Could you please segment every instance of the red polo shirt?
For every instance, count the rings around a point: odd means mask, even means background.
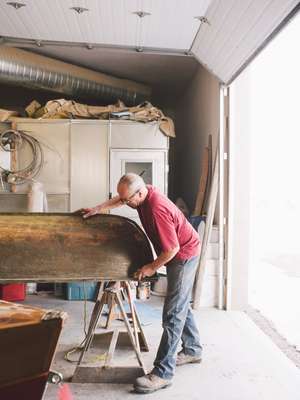
[[[173,202],[151,185],[147,185],[148,193],[146,198],[142,204],[137,209],[141,221],[146,233],[151,241],[158,256],[162,252],[172,250],[179,245],[179,250],[175,257],[176,259],[183,260],[199,255],[200,251],[200,243],[198,234],[187,220],[183,214]]]

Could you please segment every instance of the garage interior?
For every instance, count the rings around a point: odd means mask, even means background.
[[[208,0],[201,2],[191,0],[185,5],[178,1],[122,1],[120,6],[107,1],[86,0],[79,3],[71,0],[51,2],[27,0],[21,3],[4,1],[0,5],[0,109],[18,112],[0,123],[0,133],[13,128],[35,134],[44,141],[45,163],[36,179],[44,185],[50,213],[71,213],[82,207],[92,207],[114,194],[117,179],[126,171],[126,161],[131,167],[139,161],[143,170],[149,160],[153,161],[149,179],[174,201],[183,199],[190,215],[194,214],[202,174],[205,149],[211,146],[211,165],[216,158],[217,151],[227,154],[217,167],[219,175],[218,190],[206,257],[206,264],[202,290],[195,313],[204,347],[204,359],[200,365],[188,365],[177,369],[172,387],[148,396],[152,398],[183,398],[260,399],[298,399],[300,383],[299,369],[248,316],[246,292],[247,258],[248,252],[244,213],[247,208],[242,173],[238,174],[247,146],[247,138],[243,138],[238,124],[229,123],[230,111],[234,106],[235,96],[229,100],[231,84],[261,48],[294,16],[300,7],[297,1],[265,1],[252,0],[245,2]],[[59,282],[28,284],[26,298],[17,304],[66,312],[68,316],[62,330],[51,369],[62,373],[74,399],[101,398],[113,399],[133,396],[131,383],[116,383],[118,376],[105,383],[71,381],[77,364],[65,360],[65,354],[83,341],[95,301],[63,297],[66,286]],[[158,128],[161,121],[148,123],[89,118],[35,119],[26,117],[25,109],[33,100],[43,106],[50,100],[64,99],[91,106],[107,106],[120,100],[130,107],[148,100],[174,122],[176,137],[167,136]],[[147,87],[141,99],[138,90],[134,100],[119,92],[102,91],[99,96],[92,92],[68,91],[67,85],[63,85],[34,81],[33,74],[26,75],[26,66],[37,67],[40,63],[44,65],[44,72],[57,71],[58,63],[65,63],[60,72],[63,76],[72,76],[72,66],[83,68],[89,73],[99,72],[113,78],[130,81],[128,87]],[[163,270],[159,281],[154,285],[149,299],[136,299],[135,302],[150,352],[142,353],[144,365],[150,370],[161,335],[161,317],[165,279]],[[0,190],[0,213],[28,213],[29,184],[17,186],[12,182],[2,182]],[[137,361],[131,347],[120,343],[114,354],[114,362],[126,369]],[[102,365],[107,350],[100,347],[93,350],[90,364]],[[48,383],[43,399],[57,399],[59,387]],[[119,214],[140,222],[124,206]],[[98,130],[102,130],[109,143],[97,142]],[[26,165],[28,158],[19,153],[19,163]],[[6,160],[1,152],[0,160],[10,167],[12,160]],[[235,158],[231,158],[231,144],[235,144]],[[220,231],[220,222],[225,218],[228,222]],[[87,282],[79,296],[86,296]],[[78,352],[69,356],[74,360],[78,358]],[[0,282],[7,284],[3,277],[0,270]],[[232,213],[232,195],[236,207]],[[122,128],[125,137],[118,139]],[[7,68],[16,62],[17,68]],[[209,210],[208,197],[205,212]]]

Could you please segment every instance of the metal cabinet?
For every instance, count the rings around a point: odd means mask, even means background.
[[[43,183],[46,193],[51,194],[62,194],[69,195],[70,191],[70,187],[69,183],[70,179],[69,173],[70,157],[70,125],[69,121],[63,120],[51,120],[44,121],[28,119],[22,119],[16,123],[16,129],[24,131],[38,140],[42,146],[44,156],[44,160],[42,168],[36,179]],[[23,168],[28,165],[32,158],[32,152],[29,146],[25,146],[17,153],[18,168]],[[30,182],[17,186],[17,192],[28,193]]]
[[[24,130],[41,142],[44,152],[44,165],[39,175],[35,178],[42,183],[50,201],[49,212],[73,211],[83,207],[91,207],[108,199],[110,193],[115,195],[118,181],[125,172],[134,172],[142,175],[146,182],[157,186],[162,192],[167,194],[168,150],[168,138],[161,133],[157,123],[144,124],[130,121],[69,120],[47,120],[17,119],[16,124],[16,129]],[[26,211],[29,183],[17,186],[17,193],[7,193],[0,198],[0,211]],[[31,159],[30,149],[23,148],[18,154],[18,167],[25,167]],[[114,212],[137,220],[137,215],[128,207],[123,207]]]
[[[70,151],[71,157],[70,162],[70,212],[83,207],[91,207],[108,199],[109,187],[108,138],[108,125],[106,121],[79,121],[73,120],[70,126]]]
[[[17,119],[15,125],[17,130],[23,130],[37,139],[42,145],[44,156],[44,163],[41,171],[35,179],[43,183],[47,195],[50,212],[59,212],[73,211],[83,207],[89,207],[106,200],[109,193],[109,166],[108,139],[109,125],[108,121],[90,120],[47,120]],[[27,211],[27,196],[30,182],[17,186],[17,193],[6,192],[0,200],[0,211]],[[23,147],[18,153],[18,167],[21,168],[27,165],[31,160],[32,155],[29,148]]]
[[[112,122],[110,129],[110,192],[112,196],[116,195],[117,184],[122,175],[126,173],[131,172],[141,175],[147,184],[151,184],[158,188],[162,193],[167,194],[168,190],[168,138],[162,134],[157,123],[148,124],[144,124],[128,122]],[[119,208],[112,210],[112,213],[133,219],[139,223],[138,212],[125,205]]]

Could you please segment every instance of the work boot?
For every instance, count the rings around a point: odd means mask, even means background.
[[[160,389],[165,388],[170,385],[171,385],[171,380],[164,379],[152,373],[147,374],[147,375],[137,378],[134,384],[134,389],[137,393],[141,393],[145,394],[147,393],[151,393]]]
[[[190,363],[201,363],[202,359],[201,360],[201,356],[194,356],[186,354],[185,354],[183,350],[177,354],[176,365],[177,366],[179,366]]]

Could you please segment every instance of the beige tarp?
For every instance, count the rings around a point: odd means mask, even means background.
[[[4,122],[8,120],[9,118],[13,116],[17,116],[18,114],[18,112],[14,111],[7,110],[3,109],[0,109],[0,122]]]
[[[155,107],[151,103],[146,102],[134,107],[126,107],[125,104],[120,101],[114,105],[102,106],[89,106],[84,104],[76,103],[75,101],[62,99],[48,101],[44,107],[42,107],[35,101],[30,104],[26,109],[29,116],[33,118],[50,119],[65,118],[69,119],[72,118],[103,119],[125,119],[145,123],[154,121],[158,121],[160,130],[167,136],[175,137],[175,131],[174,124],[171,118],[165,116],[161,110]]]

